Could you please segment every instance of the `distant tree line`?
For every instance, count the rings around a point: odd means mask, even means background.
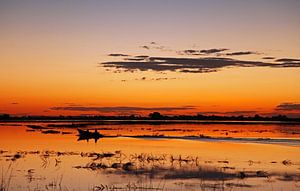
[[[62,116],[64,115],[56,116],[12,116],[8,114],[0,114],[0,120],[3,121],[34,120],[187,120],[185,121],[192,120],[204,120],[227,121],[300,121],[300,118],[290,118],[284,115],[278,115],[269,117],[263,116],[257,114],[253,116],[245,116],[241,115],[237,116],[230,116],[208,115],[204,115],[200,114],[194,115],[173,115],[175,116],[163,115],[158,112],[152,112],[146,117],[137,115],[117,116],[104,116],[98,115],[76,116]]]

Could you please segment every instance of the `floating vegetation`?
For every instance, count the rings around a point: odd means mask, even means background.
[[[44,134],[60,134],[60,131],[54,130],[46,130],[41,132]]]
[[[142,181],[138,181],[140,182],[134,182],[132,183],[130,182],[124,185],[117,185],[111,184],[113,185],[101,184],[99,185],[94,187],[93,190],[94,191],[149,191],[147,190],[156,191],[161,191],[165,190],[165,184],[164,184],[160,182],[156,185],[154,185],[150,180],[149,183],[146,183]]]
[[[48,128],[38,125],[26,125],[27,127],[32,129],[37,130],[47,129]]]

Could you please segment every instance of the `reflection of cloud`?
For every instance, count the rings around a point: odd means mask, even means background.
[[[163,177],[165,179],[196,179],[196,178],[204,180],[229,180],[238,178],[236,173],[229,172],[225,172],[215,168],[202,167],[203,168],[197,168],[189,170],[188,169],[182,170],[184,169],[168,169],[167,173],[165,169],[160,170],[162,171],[157,171],[157,174],[161,174],[166,173]]]
[[[110,166],[115,170],[101,171],[104,173],[119,175],[136,176],[140,177],[145,176],[157,179],[168,180],[189,180],[194,179],[200,180],[202,188],[204,185],[208,188],[221,188],[219,190],[226,190],[222,187],[224,184],[218,185],[220,184],[211,185],[201,181],[205,180],[212,181],[225,181],[234,180],[241,183],[226,182],[226,186],[232,189],[233,187],[244,188],[242,187],[248,188],[255,187],[255,185],[242,183],[241,179],[248,178],[248,179],[267,178],[271,178],[283,181],[299,181],[300,177],[298,173],[292,172],[287,173],[285,172],[269,172],[261,170],[255,168],[251,170],[243,171],[236,170],[237,167],[227,166],[220,167],[216,165],[210,165],[212,166],[195,164],[193,160],[198,160],[191,157],[183,158],[178,159],[171,155],[171,165],[166,157],[167,155],[159,156],[151,155],[150,158],[146,152],[142,154],[137,154],[132,158],[132,162],[121,163],[107,164],[104,162],[98,163],[93,161],[83,166],[76,166],[77,169],[84,168],[82,169],[97,170],[103,169],[103,166]],[[187,161],[183,166],[182,161]],[[217,161],[219,162],[230,162],[228,161]],[[216,161],[210,161],[211,163]],[[135,158],[135,156],[140,158]]]
[[[118,61],[104,62],[99,65],[106,68],[115,68],[119,72],[147,71],[149,70],[158,72],[169,71],[185,73],[203,73],[214,72],[218,71],[223,68],[228,67],[271,67],[275,68],[294,67],[300,67],[300,62],[285,62],[281,60],[281,63],[271,63],[259,61],[253,61],[241,60],[229,58],[211,57],[190,58],[166,57],[150,57],[142,56],[144,57],[139,57],[139,61],[132,61],[124,59],[123,61]]]
[[[150,111],[162,111],[162,112],[167,111],[171,111],[188,110],[192,110],[197,108],[193,106],[171,107],[136,107],[124,106],[106,107],[96,107],[78,106],[68,106],[66,107],[62,106],[60,107],[53,107],[49,109],[52,110],[57,110],[76,111],[87,111],[106,112],[131,112]]]
[[[300,111],[300,103],[282,103],[278,105],[275,109],[275,110],[290,111]]]

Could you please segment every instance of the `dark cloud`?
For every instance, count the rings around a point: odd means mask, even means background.
[[[144,58],[127,58],[124,60],[133,61],[142,61],[146,59]]]
[[[200,50],[196,50],[188,49],[189,50],[185,50],[181,52],[179,52],[180,54],[193,55],[202,55],[204,54],[200,53]]]
[[[200,50],[200,53],[209,54],[222,52],[230,49],[225,48],[221,48],[217,49],[213,48],[215,49],[208,49]]]
[[[141,58],[145,59],[149,57],[150,56],[144,55],[137,55],[139,56],[135,56],[135,58]]]
[[[261,59],[272,60],[270,59],[275,59],[275,57],[264,57]]]
[[[100,112],[133,112],[150,111],[154,111],[167,112],[171,111],[188,110],[192,110],[197,108],[195,106],[191,106],[173,107],[134,107],[126,106],[106,107],[98,107],[78,106],[74,107],[66,106],[68,107],[61,106],[58,107],[53,107],[48,109],[53,110],[58,110],[75,111],[79,111],[84,112],[89,111],[89,112],[93,111]]]
[[[203,73],[214,72],[218,71],[223,68],[228,67],[272,67],[276,68],[291,67],[300,67],[300,63],[291,62],[277,63],[272,63],[257,61],[253,61],[241,60],[229,58],[214,57],[190,58],[166,57],[145,57],[145,59],[140,61],[127,61],[129,60],[105,62],[101,63],[100,62],[100,66],[107,68],[113,68],[117,70],[115,71],[122,72],[145,71],[150,71],[162,72],[169,71],[187,73]]]
[[[215,49],[205,49],[201,50],[189,49],[177,52],[182,55],[206,55],[215,53],[219,53],[230,49],[222,48],[218,48],[220,49],[213,48]]]
[[[241,51],[237,52],[234,52],[225,54],[228,56],[236,56],[245,55],[258,54],[257,52],[249,51]]]
[[[127,57],[131,55],[117,53],[111,53],[113,54],[109,54],[108,56],[115,57]]]
[[[277,59],[276,62],[292,63],[296,63],[294,62],[299,63],[300,63],[300,59],[285,58],[284,58],[280,59]]]
[[[300,103],[282,103],[278,105],[275,109],[275,110],[288,111],[300,111]]]
[[[20,103],[16,102],[12,102],[11,104],[14,105],[18,105]]]

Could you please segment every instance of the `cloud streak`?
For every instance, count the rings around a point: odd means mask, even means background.
[[[269,60],[275,59],[275,57],[265,56],[267,57],[262,57],[262,59]]]
[[[177,52],[181,55],[206,55],[218,53],[223,52],[228,50],[230,49],[224,48],[216,48],[212,49],[205,49],[201,50],[189,49]]]
[[[213,111],[208,111],[200,112],[201,114],[212,115],[230,115],[234,116],[239,115],[253,115],[258,113],[258,111],[248,110],[238,110],[236,111],[227,111],[223,112]]]
[[[58,111],[62,110],[67,111],[78,111],[85,112],[87,111],[92,112],[90,111],[99,112],[134,112],[151,111],[155,111],[166,112],[173,111],[192,110],[197,108],[195,106],[191,106],[171,107],[137,107],[125,106],[105,107],[98,107],[78,106],[69,106],[63,107],[65,106],[60,106],[58,107],[53,107],[48,109]]]
[[[108,56],[115,57],[127,57],[131,55],[117,53],[110,53],[112,54],[108,54]]]
[[[200,53],[209,54],[217,53],[222,52],[230,49],[225,48],[221,48],[217,49],[213,48],[215,49],[208,49],[200,50]]]
[[[259,54],[257,52],[249,51],[241,51],[237,52],[234,52],[225,54],[228,56],[237,56],[246,55]]]
[[[280,58],[282,59],[277,59],[276,62],[292,62],[299,63],[300,61],[300,59],[286,58]]]
[[[275,110],[284,111],[300,111],[300,103],[282,103],[278,105],[275,109]]]

